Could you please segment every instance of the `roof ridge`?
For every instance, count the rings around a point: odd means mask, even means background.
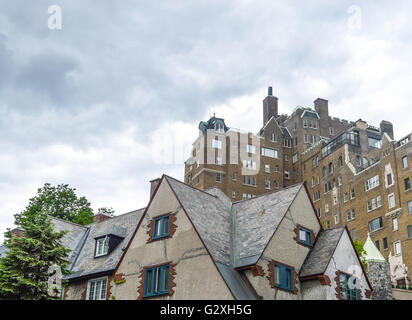
[[[89,228],[88,225],[83,225],[72,222],[64,219],[60,218],[50,215],[49,216],[53,219],[54,219],[70,224],[80,227],[87,229]]]
[[[259,198],[260,197],[267,196],[267,195],[276,193],[285,191],[294,187],[296,187],[300,185],[304,185],[304,182],[301,182],[287,187],[285,187],[279,190],[275,190],[262,194],[256,196],[256,197],[248,199],[244,199],[233,202],[232,203],[232,204],[236,204],[242,202],[248,201]]]

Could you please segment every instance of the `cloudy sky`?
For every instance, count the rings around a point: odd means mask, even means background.
[[[183,161],[188,157],[191,144],[197,136],[197,125],[200,120],[207,120],[215,111],[217,116],[225,118],[228,126],[256,131],[260,128],[262,119],[261,103],[270,84],[279,98],[280,113],[290,113],[297,105],[312,106],[317,96],[328,99],[331,116],[352,120],[361,118],[376,126],[383,119],[393,122],[397,140],[411,131],[412,35],[411,21],[412,4],[408,1],[349,1],[328,1],[174,0],[162,1],[15,0],[0,2],[0,238],[5,229],[13,224],[13,214],[22,211],[29,200],[46,181],[54,184],[67,183],[90,201],[94,209],[104,206],[113,207],[119,214],[145,206],[149,196],[149,180],[165,173],[183,180]],[[48,7],[58,4],[62,13],[62,29],[50,29]]]

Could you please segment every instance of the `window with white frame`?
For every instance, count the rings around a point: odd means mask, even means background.
[[[232,198],[235,198],[236,196],[236,191],[232,191]]]
[[[250,144],[246,145],[246,151],[249,153],[255,154],[256,152],[256,146],[252,145],[248,145]]]
[[[88,281],[87,294],[87,300],[105,300],[106,298],[107,284],[107,277],[103,277],[105,278],[94,279]]]
[[[393,183],[392,174],[390,173],[386,175],[387,188],[388,187],[389,187],[393,185]]]
[[[381,197],[380,195],[375,198],[371,199],[367,201],[367,211],[369,212],[378,208],[381,207],[382,203],[381,201]]]
[[[274,133],[272,133],[271,136],[271,140],[272,142],[276,142],[277,140],[276,134]]]
[[[261,149],[261,155],[264,156],[272,158],[278,158],[278,152],[277,150],[263,147]]]
[[[394,208],[395,206],[395,199],[394,194],[390,194],[388,197],[388,201],[389,209]]]
[[[265,179],[265,189],[270,189],[270,180],[269,179]]]
[[[329,132],[332,137],[333,133],[333,128],[331,127],[330,126],[329,131]]]
[[[297,162],[298,160],[298,153],[295,153],[293,156],[293,163]]]
[[[398,229],[398,219],[396,218],[394,218],[392,219],[393,231],[397,231]]]
[[[110,237],[106,236],[98,239],[96,239],[95,256],[96,257],[103,256],[108,254],[109,244],[109,238]]]
[[[216,157],[216,165],[222,165],[222,157]]]
[[[327,203],[325,203],[325,213],[328,213],[329,211],[329,204]]]
[[[221,182],[221,173],[216,173],[216,182]]]
[[[379,186],[379,175],[377,175],[365,181],[365,190],[368,191],[378,186]]]
[[[352,187],[350,191],[351,199],[354,199],[355,197],[355,189],[353,188]]]
[[[269,164],[265,164],[265,171],[266,173],[270,173],[270,165]]]
[[[338,222],[338,216],[336,215],[335,214],[334,219],[335,224],[338,224],[339,220]]]
[[[316,191],[315,191],[313,196],[314,200],[315,203],[317,201],[320,200],[320,191],[318,190]]]
[[[290,175],[289,176],[289,171],[287,170],[285,170],[284,173],[285,178],[288,179],[289,179]]]
[[[383,228],[383,221],[382,217],[379,217],[373,220],[368,223],[369,228],[369,232],[372,232]]]
[[[402,157],[402,168],[407,168],[408,166],[408,161],[407,156],[403,156],[405,157]]]
[[[244,193],[242,195],[242,200],[246,200],[247,199],[247,195],[248,194]]]
[[[398,241],[394,243],[394,249],[395,255],[400,255],[401,253],[401,243],[402,242]]]

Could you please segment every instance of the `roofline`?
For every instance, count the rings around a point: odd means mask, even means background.
[[[216,262],[210,252],[199,233],[190,217],[187,213],[186,210],[180,200],[173,188],[170,184],[168,180],[166,179],[167,182],[175,197],[182,208],[195,231],[206,250],[216,269],[220,275],[224,282],[226,286],[232,295],[235,300],[236,300],[236,296],[235,295],[228,284],[217,266]],[[172,178],[172,179],[177,181],[179,180]],[[233,267],[229,265],[230,269],[231,268]],[[182,182],[179,181],[181,184]],[[194,188],[194,189],[198,190],[195,188]]]
[[[71,282],[75,282],[87,279],[95,278],[101,276],[108,275],[112,274],[115,269],[110,269],[108,270],[94,273],[78,276],[80,277],[75,277],[66,279],[69,283]]]
[[[143,220],[152,201],[157,193],[158,190],[163,180],[164,180],[165,174],[163,174],[153,193],[151,198],[150,198],[149,202],[144,211],[132,235],[129,241],[120,258],[115,268],[114,273],[115,274],[116,274],[119,267],[133,240]]]
[[[301,183],[301,185],[299,189],[291,201],[288,207],[283,214],[282,218],[279,222],[276,228],[273,232],[271,236],[267,242],[264,248],[256,261],[256,263],[261,259],[267,247],[273,238],[276,232],[283,221],[292,204],[295,200],[297,196],[297,195],[302,188],[303,183]]]

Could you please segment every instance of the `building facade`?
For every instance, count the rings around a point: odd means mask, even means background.
[[[316,98],[313,108],[297,107],[291,115],[278,115],[278,98],[273,96],[271,87],[263,102],[263,126],[256,134],[227,127],[223,119],[213,117],[199,124],[199,135],[193,144],[192,154],[185,163],[185,182],[199,189],[218,187],[233,201],[252,198],[270,191],[281,189],[300,182],[306,183],[320,221],[325,229],[341,226],[347,226],[353,239],[364,243],[369,232],[373,242],[390,264],[393,285],[409,286],[410,279],[409,270],[412,265],[412,197],[411,185],[412,173],[412,134],[398,141],[394,139],[393,125],[384,119],[378,127],[369,126],[364,120],[348,121],[329,116],[328,100]]]

